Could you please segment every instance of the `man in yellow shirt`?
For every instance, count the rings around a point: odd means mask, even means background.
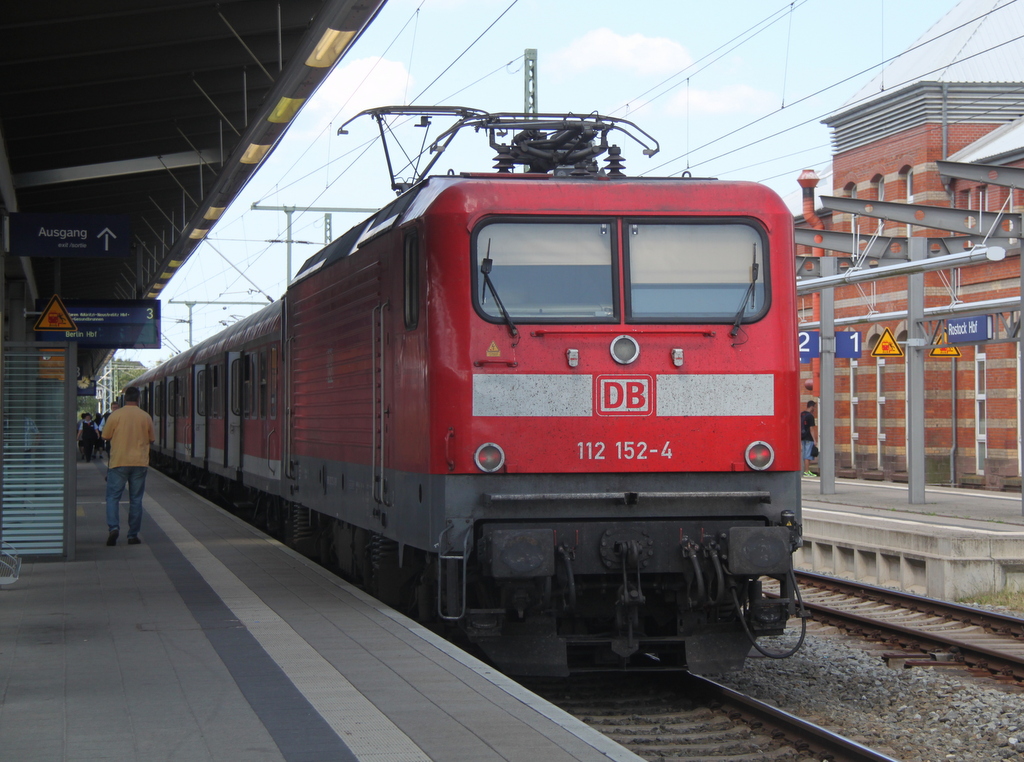
[[[126,485],[129,491],[128,534],[127,539],[128,545],[141,544],[138,534],[141,527],[143,498],[149,462],[150,444],[156,439],[152,417],[139,407],[140,393],[138,387],[129,387],[124,390],[125,405],[111,414],[104,424],[102,438],[110,441],[106,494],[106,503],[108,530],[107,546],[115,546],[119,535],[119,503]]]

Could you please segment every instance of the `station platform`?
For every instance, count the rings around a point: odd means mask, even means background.
[[[0,590],[0,758],[21,761],[77,760],[353,762],[485,761],[489,760],[636,761],[640,758],[439,637],[155,471],[149,471],[140,546],[125,544],[127,502],[122,502],[122,535],[116,547],[106,547],[104,462],[78,463],[77,558],[74,562],[24,561],[20,579]]]
[[[803,478],[803,547],[796,556],[797,568],[833,574],[871,584],[888,586],[950,601],[1005,589],[1024,590],[1024,519],[1021,495],[959,488],[927,487],[924,504],[909,504],[907,485],[860,480],[836,479],[835,494],[821,494],[818,478]]]

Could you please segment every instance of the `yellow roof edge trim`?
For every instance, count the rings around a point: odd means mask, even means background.
[[[306,61],[306,65],[312,68],[329,68],[334,64],[351,42],[356,35],[356,31],[341,31],[328,28],[325,32]]]
[[[264,158],[271,148],[270,144],[263,145],[255,144],[250,144],[239,161],[244,164],[257,164]]]
[[[288,123],[295,115],[306,99],[304,98],[292,98],[282,97],[268,118],[268,121],[272,123]]]

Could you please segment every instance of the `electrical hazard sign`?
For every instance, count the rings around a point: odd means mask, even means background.
[[[58,295],[54,294],[40,315],[34,327],[34,331],[77,331],[77,326],[70,316],[65,306]]]
[[[948,335],[947,330],[943,330],[941,337],[936,345],[929,353],[929,357],[944,357],[955,358],[963,356],[958,347],[948,344]]]
[[[874,348],[871,352],[871,356],[876,357],[904,357],[904,352],[896,340],[889,328],[885,328],[884,332],[877,342]]]

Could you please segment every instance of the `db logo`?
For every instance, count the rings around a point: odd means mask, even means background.
[[[653,410],[653,385],[651,376],[597,376],[595,391],[598,415],[632,415],[639,416],[650,415]]]

